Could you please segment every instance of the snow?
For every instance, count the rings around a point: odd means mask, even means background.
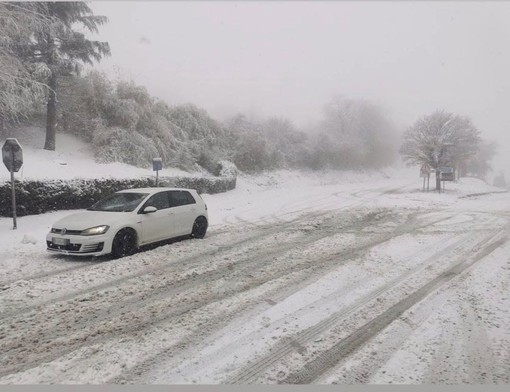
[[[489,256],[484,263],[478,264],[465,276],[435,294],[430,301],[421,303],[402,317],[405,322],[396,323],[387,329],[378,341],[371,342],[346,363],[336,369],[326,378],[321,381],[326,384],[338,382],[346,372],[356,372],[360,368],[368,369],[371,353],[375,350],[382,351],[379,342],[389,339],[400,340],[399,345],[393,355],[388,357],[367,381],[376,384],[396,383],[401,384],[418,384],[422,383],[453,384],[498,383],[507,367],[510,354],[508,350],[508,327],[510,321],[508,288],[509,270],[508,257],[510,246],[506,245]],[[501,352],[501,347],[507,348]]]
[[[226,193],[202,196],[209,207],[210,229],[205,239],[177,242],[119,260],[76,259],[46,253],[44,237],[53,222],[75,211],[61,211],[18,218],[18,230],[12,230],[12,218],[0,218],[0,314],[9,316],[0,326],[0,347],[13,347],[0,357],[3,368],[8,369],[32,358],[44,358],[0,377],[0,383],[100,383],[123,382],[171,384],[184,383],[212,384],[247,379],[255,383],[279,383],[374,319],[438,275],[508,235],[510,196],[474,177],[447,184],[445,193],[422,192],[417,170],[400,168],[369,172],[339,171],[314,172],[281,170],[260,175],[239,175],[236,189]],[[510,277],[509,242],[504,243],[465,271],[426,296],[347,357],[334,362],[315,379],[315,383],[508,383],[510,363],[510,296],[507,288]],[[61,165],[63,177],[96,175],[135,176],[147,171],[123,165],[90,165],[90,151],[75,138],[60,135],[56,145],[74,146],[71,153],[52,153],[25,146],[25,179],[53,176]],[[40,341],[31,348],[15,348],[19,338],[23,342]],[[251,366],[264,370],[249,377],[242,370]],[[46,360],[38,350],[50,352]]]
[[[151,167],[144,169],[121,163],[100,164],[94,161],[94,156],[91,145],[72,135],[61,133],[56,133],[56,151],[43,150],[45,133],[43,129],[38,127],[23,127],[16,131],[14,136],[22,146],[24,163],[19,172],[15,174],[15,178],[19,180],[27,179],[34,180],[52,179],[97,178],[99,172],[103,178],[129,178],[154,175]],[[176,176],[183,175],[187,176],[194,175],[175,168],[165,168],[159,172],[159,176]],[[5,167],[0,172],[0,181],[10,181],[10,174]]]

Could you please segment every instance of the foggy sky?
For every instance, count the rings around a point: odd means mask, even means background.
[[[497,141],[501,145],[496,172],[504,168],[510,180],[510,22],[510,2],[347,2],[259,2],[243,1],[213,2],[90,2],[95,14],[108,16],[109,21],[95,38],[110,42],[112,55],[97,66],[112,78],[129,79],[147,87],[150,93],[172,104],[191,102],[205,109],[219,121],[240,111],[249,115],[289,117],[297,126],[305,127],[321,118],[323,106],[335,96],[370,99],[383,107],[401,131],[422,116],[440,108],[471,117],[485,139]]]

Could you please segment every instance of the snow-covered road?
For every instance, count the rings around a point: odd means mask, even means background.
[[[45,254],[43,239],[50,224],[68,211],[21,218],[18,231],[9,231],[9,219],[0,219],[0,383],[203,383],[508,383],[510,379],[510,247],[509,242],[510,196],[471,178],[451,185],[445,194],[419,192],[419,179],[403,175],[354,180],[336,173],[305,177],[286,172],[284,177],[240,179],[236,191],[218,195],[204,195],[210,211],[211,227],[206,239],[175,242],[119,260],[79,259]]]

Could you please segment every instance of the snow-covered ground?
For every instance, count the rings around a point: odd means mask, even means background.
[[[144,169],[121,163],[100,164],[94,161],[91,145],[72,135],[60,133],[56,134],[56,151],[43,150],[45,131],[39,127],[24,127],[15,131],[15,137],[22,146],[24,164],[20,171],[15,174],[16,179],[34,179],[38,180],[47,179],[98,178],[98,173],[102,177],[129,178],[143,176],[153,176],[152,168]],[[175,168],[165,168],[159,173],[161,176],[194,175]],[[10,181],[10,173],[3,165],[0,169],[0,182]]]
[[[0,217],[0,383],[154,383],[158,384],[271,383],[508,383],[510,379],[510,247],[509,243],[510,195],[471,177],[447,184],[445,193],[421,193],[421,181],[415,170],[397,169],[371,173],[341,172],[314,173],[281,171],[258,176],[239,176],[236,190],[221,194],[203,196],[209,208],[210,228],[206,239],[177,241],[118,260],[71,258],[46,253],[44,237],[51,224],[70,210],[18,218],[18,230],[13,232],[11,219]]]

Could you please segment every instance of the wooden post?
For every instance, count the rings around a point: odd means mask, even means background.
[[[436,189],[440,194],[441,192],[441,188],[440,173],[439,168],[437,168],[435,173],[436,175]]]
[[[14,171],[13,171],[15,163],[14,160],[14,152],[12,152],[12,164],[10,172],[11,180],[12,200],[12,206],[13,226],[13,230],[17,230],[17,222],[16,205],[15,190],[14,175]]]

